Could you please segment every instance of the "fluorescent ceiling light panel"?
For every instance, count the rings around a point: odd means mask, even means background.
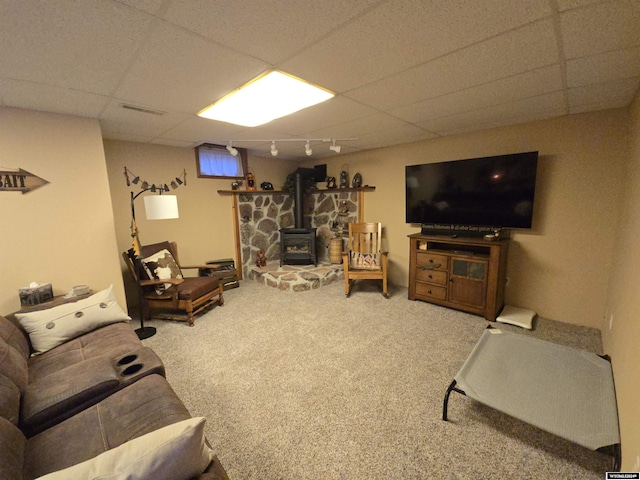
[[[251,81],[239,89],[232,92],[197,114],[202,117],[249,127],[257,126],[327,100],[333,97],[334,93],[282,72],[274,70],[264,74]]]

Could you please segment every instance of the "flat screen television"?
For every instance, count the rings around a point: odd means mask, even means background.
[[[532,223],[538,151],[416,165],[406,166],[406,222],[429,227],[435,230],[454,230],[459,226],[486,227],[481,230],[508,228],[519,229],[530,229]]]

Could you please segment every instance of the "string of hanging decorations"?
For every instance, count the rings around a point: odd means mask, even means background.
[[[165,192],[169,192],[170,190],[169,186],[174,190],[182,185],[187,186],[187,178],[186,169],[178,176],[173,180],[168,183],[162,183],[158,184],[149,182],[146,180],[141,180],[140,176],[135,174],[125,166],[124,171],[124,175],[126,179],[126,183],[129,188],[132,184],[136,185],[140,184],[141,190],[149,190],[153,192],[159,191],[160,193]]]

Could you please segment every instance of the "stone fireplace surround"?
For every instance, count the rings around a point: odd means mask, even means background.
[[[289,196],[287,192],[275,192],[261,191],[238,193],[238,222],[243,274],[246,278],[251,278],[252,270],[255,265],[258,250],[264,250],[268,263],[280,261],[280,229],[295,227],[294,211],[294,199]],[[316,254],[319,265],[329,263],[329,246],[331,238],[345,234],[348,222],[358,222],[358,212],[361,207],[358,192],[336,190],[321,190],[307,194],[303,197],[303,214],[304,228],[316,228]]]

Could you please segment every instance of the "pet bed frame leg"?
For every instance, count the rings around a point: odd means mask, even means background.
[[[455,379],[454,379],[447,389],[444,400],[443,407],[443,414],[442,419],[447,422],[448,418],[448,403],[451,392],[454,391],[466,396],[465,392],[455,387],[457,383]]]

